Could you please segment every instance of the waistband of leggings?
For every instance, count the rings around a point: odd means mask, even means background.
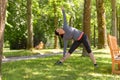
[[[80,40],[82,37],[84,33],[83,31],[78,38],[77,40]]]

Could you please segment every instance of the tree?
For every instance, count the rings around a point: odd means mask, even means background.
[[[120,46],[120,12],[118,12],[117,15],[117,21],[118,33],[119,34],[118,37],[118,42]],[[120,11],[120,7],[119,5],[117,11]]]
[[[2,64],[2,58],[3,50],[4,36],[5,22],[5,18],[6,14],[5,16],[6,12],[6,8],[7,0],[0,0],[0,80],[2,80],[1,76],[2,74],[1,66]]]
[[[104,1],[103,3],[104,0],[96,0],[97,16],[97,20],[98,28],[98,47],[99,49],[104,48],[108,47],[107,46],[107,40],[106,27],[105,13],[104,5]]]
[[[58,25],[57,21],[58,23],[57,18],[57,11],[56,0],[54,0],[53,4],[54,6],[54,24],[55,30],[57,27],[57,23]],[[58,39],[56,35],[54,35],[54,47],[55,49],[58,48]]]
[[[117,18],[116,15],[116,0],[111,0],[111,4],[112,12],[112,21],[111,19],[112,27],[112,34],[117,37],[117,31],[116,18]]]
[[[89,40],[90,40],[90,34],[91,30],[90,32],[90,27],[91,13],[91,0],[84,0],[84,9],[83,22],[83,30],[86,35],[87,35]],[[87,55],[86,52],[85,47],[83,50],[83,55]]]
[[[28,49],[33,48],[33,31],[32,18],[32,0],[27,0],[27,24],[28,30],[28,34],[27,47]]]

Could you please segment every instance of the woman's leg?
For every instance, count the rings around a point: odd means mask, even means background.
[[[66,53],[66,54],[62,59],[61,57],[60,62],[64,62],[67,58],[69,58],[71,54],[70,53]]]
[[[90,58],[94,64],[96,64],[96,60],[92,51],[91,52],[91,48],[87,37],[84,33],[82,41],[90,57]]]
[[[64,57],[59,60],[62,62],[64,62],[67,58],[71,57],[70,56],[73,52],[80,44],[82,42],[78,41],[74,41],[74,42],[69,50]]]
[[[94,64],[96,64],[96,60],[92,52],[90,53],[89,54],[90,58]]]

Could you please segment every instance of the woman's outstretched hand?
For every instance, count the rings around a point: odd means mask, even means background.
[[[61,7],[61,10],[64,10],[64,7]]]

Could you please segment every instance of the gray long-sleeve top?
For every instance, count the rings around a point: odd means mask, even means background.
[[[62,8],[63,18],[63,22],[64,20],[63,24],[63,28],[65,32],[64,36],[63,34],[64,47],[63,51],[63,55],[65,55],[66,51],[67,45],[68,40],[73,39],[75,41],[76,39],[77,41],[80,36],[80,34],[81,36],[83,32],[78,30],[78,29],[68,26],[66,18],[66,16],[65,12]]]

